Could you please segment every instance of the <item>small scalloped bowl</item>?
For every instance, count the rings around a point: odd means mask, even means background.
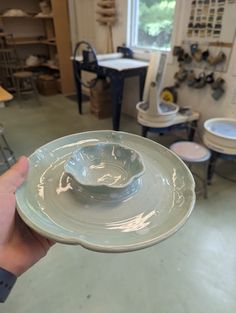
[[[133,149],[114,143],[99,143],[97,144],[91,144],[87,146],[84,146],[74,151],[71,157],[64,165],[64,169],[67,174],[69,174],[80,184],[87,187],[105,188],[110,188],[118,190],[128,186],[135,180],[144,174],[145,168],[141,157],[139,153]]]

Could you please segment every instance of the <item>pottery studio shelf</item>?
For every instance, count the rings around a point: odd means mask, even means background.
[[[0,15],[0,18],[5,19],[53,19],[53,15],[45,15],[37,16],[38,12],[36,13],[26,13],[29,15],[25,16],[8,16]]]
[[[18,55],[23,55],[22,59],[27,57],[25,55],[27,50],[28,55],[35,54],[40,54],[44,45],[45,55],[49,60],[58,60],[58,66],[47,64],[39,65],[55,70],[59,70],[60,74],[61,88],[63,94],[70,94],[74,93],[74,79],[71,60],[70,58],[72,53],[68,6],[68,0],[49,0],[51,5],[51,14],[45,15],[41,14],[37,9],[39,4],[38,0],[23,0],[19,2],[18,9],[28,13],[26,16],[3,16],[3,8],[0,17],[3,29],[6,36],[6,41],[9,46],[16,48]],[[15,0],[8,0],[4,10],[13,9],[15,5]],[[12,34],[12,38],[9,36],[6,34]]]
[[[33,37],[17,37],[13,39],[10,39],[12,38],[7,39],[7,44],[10,45],[25,45],[38,44],[42,44],[56,46],[56,42],[55,39],[40,39]]]
[[[48,64],[46,63],[41,63],[43,64],[29,66],[25,65],[24,68],[25,69],[29,69],[41,67],[45,67],[53,70],[58,70],[58,71],[60,70],[59,66],[55,65]]]

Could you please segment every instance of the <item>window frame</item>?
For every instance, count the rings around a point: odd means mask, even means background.
[[[180,30],[179,32],[183,5],[182,1],[180,1],[176,0],[176,4],[175,9],[173,23],[173,30],[170,42],[170,49],[164,49],[152,47],[144,47],[138,46],[138,45],[134,43],[137,42],[137,38],[138,32],[135,26],[136,26],[139,10],[139,0],[129,0],[128,5],[128,14],[127,41],[130,47],[135,51],[140,52],[144,52],[159,51],[167,54],[171,51],[179,36],[177,35],[181,33]]]

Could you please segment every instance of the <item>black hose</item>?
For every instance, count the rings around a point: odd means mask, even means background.
[[[75,49],[74,48],[73,63],[74,73],[76,80],[80,82],[80,84],[86,88],[90,89],[94,87],[95,87],[96,83],[97,83],[98,77],[89,82],[86,83],[82,81],[82,80],[76,69],[76,60],[77,52],[81,45],[86,45],[88,50],[89,49],[92,52],[94,59],[97,60],[96,55],[95,49],[91,46],[91,44],[85,41],[81,41],[77,43]]]

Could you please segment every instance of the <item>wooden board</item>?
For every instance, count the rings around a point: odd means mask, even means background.
[[[67,39],[70,38],[70,28],[69,24],[68,5],[66,0],[62,0],[60,1],[56,0],[52,0],[52,9],[54,17],[54,22],[56,39],[58,56],[60,70],[61,80],[62,93],[66,94],[70,94],[74,93],[75,88],[74,84],[74,80],[72,68],[72,63],[70,59],[72,52],[71,42]]]
[[[0,86],[0,102],[4,102],[9,101],[13,99],[13,96],[9,93],[3,88]]]

